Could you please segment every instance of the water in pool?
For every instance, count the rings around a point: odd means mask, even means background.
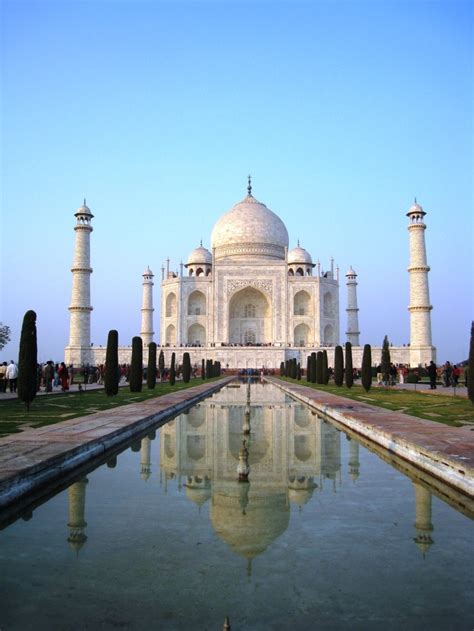
[[[406,475],[360,443],[269,384],[252,384],[250,395],[250,436],[243,435],[247,404],[247,385],[225,389],[138,441],[38,507],[26,519],[17,519],[0,532],[1,591],[0,596],[0,626],[1,630],[160,629],[221,629],[228,614],[233,631],[248,629],[473,629],[474,619],[474,591],[472,510],[453,494],[440,501],[425,476]],[[244,438],[248,449],[249,483],[238,482],[239,455]]]

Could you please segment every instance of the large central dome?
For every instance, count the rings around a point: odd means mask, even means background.
[[[212,248],[215,248],[215,258],[236,257],[285,259],[285,247],[288,247],[288,232],[280,218],[263,204],[255,199],[250,192],[247,196],[219,219],[213,229],[211,239]]]

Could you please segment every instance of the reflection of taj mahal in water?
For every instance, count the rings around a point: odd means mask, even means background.
[[[171,481],[201,511],[205,505],[209,507],[209,518],[215,532],[234,552],[250,561],[265,551],[269,545],[284,533],[289,525],[292,504],[301,511],[321,491],[337,491],[343,480],[343,468],[355,484],[359,476],[359,442],[349,439],[346,464],[341,462],[341,439],[344,435],[332,425],[318,417],[308,408],[290,399],[281,391],[269,386],[253,387],[250,408],[251,433],[248,442],[250,474],[248,483],[238,483],[237,469],[242,445],[244,417],[247,406],[246,387],[226,388],[160,428],[160,478],[165,494]],[[70,512],[70,543],[77,551],[85,544],[85,497],[87,480],[83,479],[69,488]],[[431,492],[420,484],[414,482],[416,511],[415,526],[415,541],[424,555],[431,544]],[[144,481],[148,481],[153,473],[151,451],[154,436],[148,436],[131,448],[140,453],[139,473]],[[115,467],[116,458],[107,463]]]

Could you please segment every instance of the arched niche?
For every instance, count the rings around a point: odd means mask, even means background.
[[[294,449],[295,457],[300,461],[304,462],[311,458],[312,454],[311,444],[310,441],[310,437],[305,435],[295,435],[294,438]]]
[[[247,287],[233,294],[229,304],[229,343],[234,344],[263,344],[270,343],[272,338],[271,309],[270,302],[263,292],[252,287]]]
[[[195,323],[189,327],[188,332],[188,344],[191,344],[199,346],[206,346],[206,331],[204,327],[200,324]]]
[[[296,270],[296,274],[294,275],[299,276],[304,276],[304,269],[300,267],[299,266]]]
[[[334,302],[333,297],[330,292],[326,292],[324,295],[323,300],[323,310],[324,316],[328,317],[332,317],[334,314]]]
[[[334,338],[334,328],[331,324],[327,324],[324,328],[324,345],[333,345],[335,341]]]
[[[196,461],[200,460],[205,457],[206,449],[206,436],[202,435],[187,435],[187,454],[190,459]]]
[[[166,300],[166,317],[172,317],[176,316],[176,306],[177,302],[176,299],[176,295],[172,292],[171,292],[167,295]]]
[[[310,294],[306,291],[303,290],[296,293],[294,297],[294,315],[299,316],[309,316],[313,314],[313,312]]]
[[[176,329],[174,325],[171,324],[166,327],[166,330],[165,343],[169,345],[175,345],[176,343]]]
[[[165,454],[167,458],[171,459],[174,458],[175,452],[175,441],[174,436],[168,435],[170,434],[165,434],[164,447]]]
[[[202,276],[204,276],[204,271],[202,267],[198,267],[196,270],[196,275],[197,277]]]
[[[189,296],[188,301],[188,315],[206,315],[206,298],[203,292],[197,290],[192,292]]]
[[[310,338],[310,329],[308,325],[304,323],[301,323],[295,327],[294,332],[294,346],[308,346]]]

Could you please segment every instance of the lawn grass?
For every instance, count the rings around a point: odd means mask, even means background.
[[[203,380],[197,377],[186,384],[178,380],[173,387],[168,383],[157,383],[155,389],[149,390],[145,384],[141,393],[132,393],[128,386],[120,387],[117,396],[108,397],[103,389],[88,390],[82,393],[75,392],[38,396],[32,403],[30,411],[26,413],[24,403],[17,399],[9,399],[0,401],[0,437],[13,433],[19,432],[28,427],[37,428],[47,425],[55,424],[72,418],[84,416],[109,409],[158,397],[169,393],[210,382],[216,379]]]
[[[371,405],[395,411],[401,412],[421,418],[455,427],[467,426],[474,427],[474,407],[468,398],[425,393],[413,390],[406,390],[384,387],[374,386],[367,392],[359,385],[355,385],[350,389],[345,386],[339,387],[333,384],[323,385],[308,383],[303,379],[299,382],[289,378],[278,377],[289,383],[295,383]]]

